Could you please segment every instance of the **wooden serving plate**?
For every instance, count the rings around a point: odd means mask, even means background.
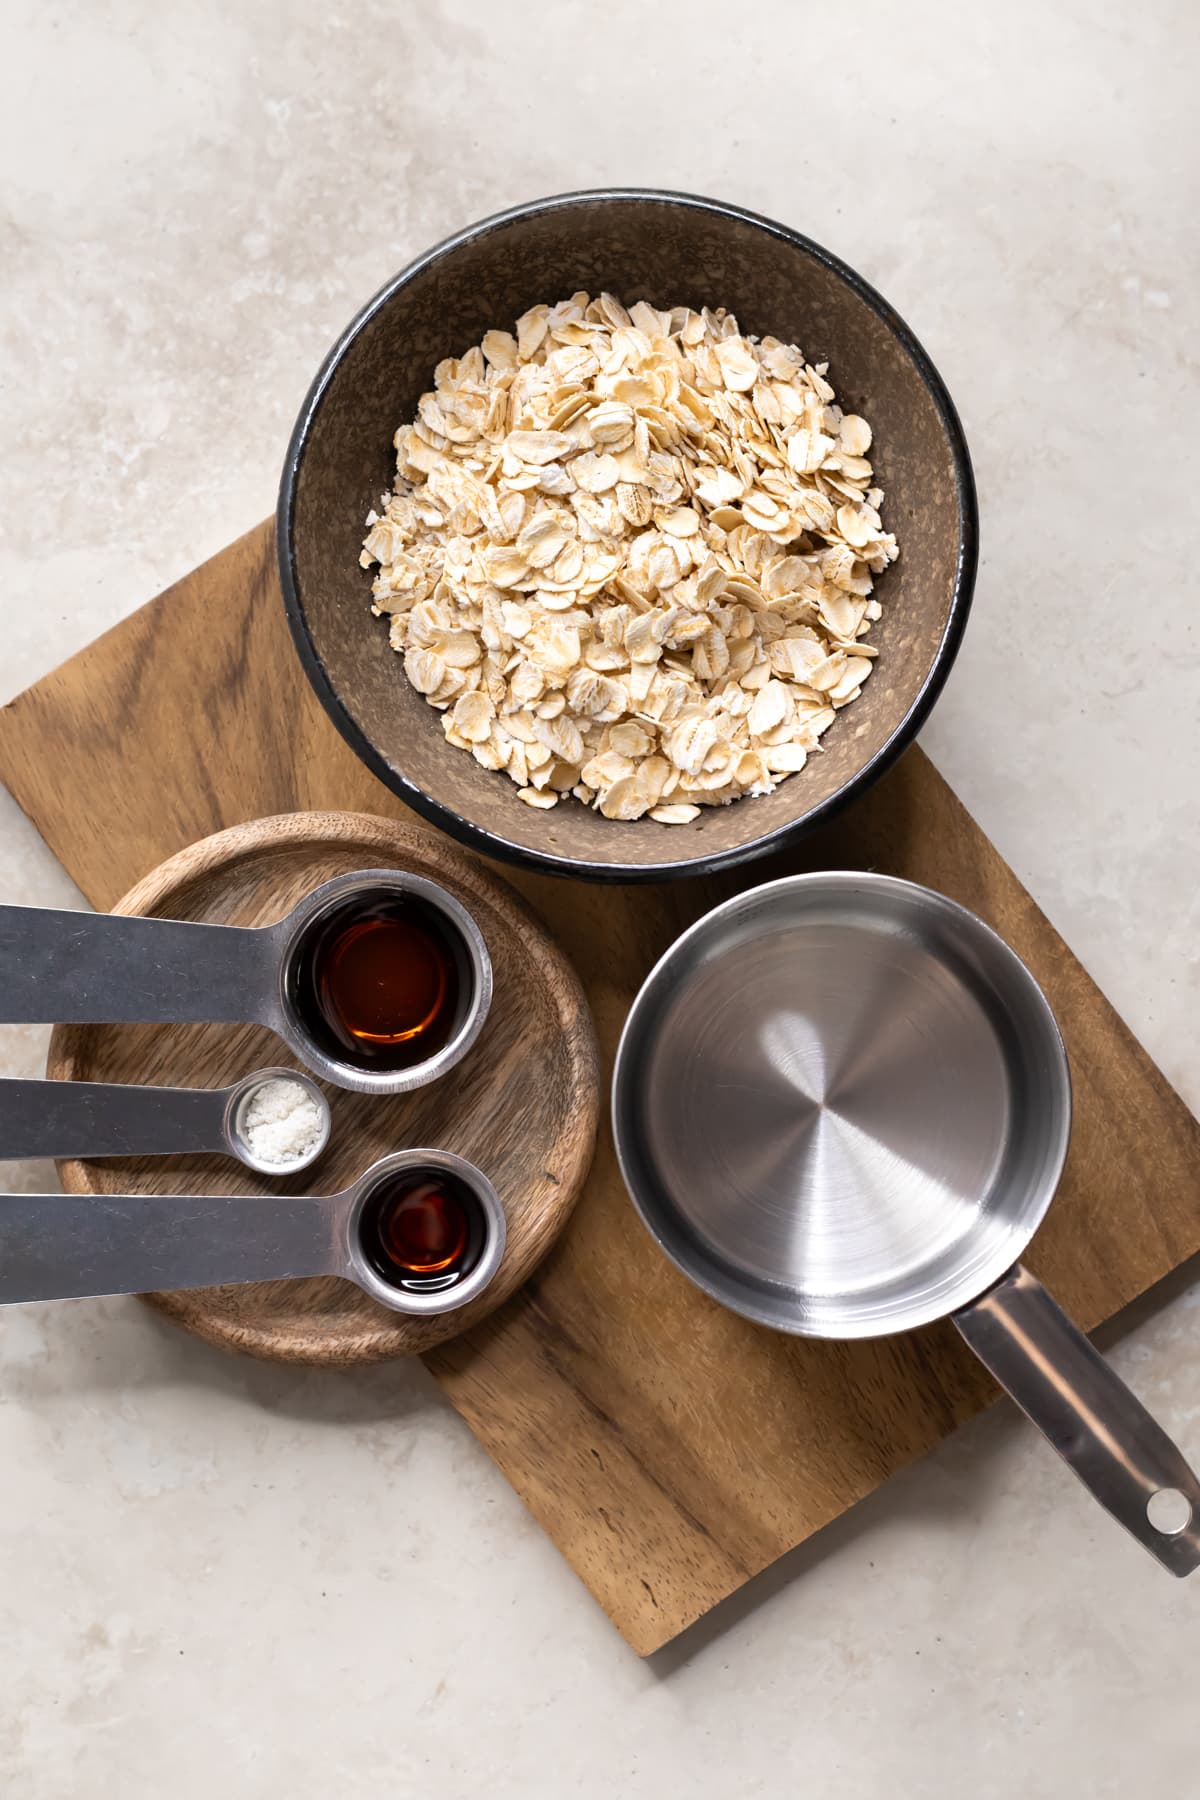
[[[348,1365],[429,1349],[483,1320],[529,1277],[567,1221],[593,1155],[600,1090],[596,1039],[582,988],[569,963],[528,907],[501,881],[446,841],[380,818],[335,812],[263,819],[216,834],[171,857],[116,904],[114,912],[240,925],[264,925],[280,919],[314,886],[337,875],[367,867],[403,868],[439,882],[468,908],[481,929],[493,964],[495,996],[480,1039],[467,1057],[439,1080],[408,1094],[383,1097],[351,1093],[322,1082],[332,1110],[331,1140],[319,1160],[299,1176],[273,1180],[220,1155],[60,1161],[62,1185],[70,1192],[328,1193],[347,1186],[377,1158],[404,1147],[443,1148],[465,1155],[490,1177],[505,1206],[508,1239],[500,1272],[486,1290],[458,1312],[420,1319],[384,1309],[350,1281],[329,1277],[226,1286],[147,1296],[162,1312],[211,1343],[277,1361]],[[297,1065],[271,1031],[248,1025],[66,1025],[53,1032],[47,1074],[62,1079],[216,1088],[268,1064]]]
[[[444,1391],[632,1646],[651,1652],[939,1441],[993,1398],[995,1390],[949,1326],[853,1345],[786,1338],[722,1311],[666,1264],[631,1212],[603,1119],[594,1163],[574,1212],[553,1251],[506,1306],[426,1359]],[[243,819],[297,809],[339,807],[413,820],[340,739],[304,679],[287,632],[270,525],[264,523],[0,711],[0,775],[91,900],[105,908],[153,864],[197,838]],[[1051,999],[1069,1051],[1075,1090],[1074,1138],[1063,1183],[1029,1260],[1062,1302],[1089,1330],[1200,1249],[1200,1127],[920,749],[913,749],[862,801],[788,853],[721,879],[628,889],[589,886],[514,872],[509,879],[535,904],[584,981],[607,1070],[630,1001],[655,958],[690,921],[731,891],[800,868],[875,868],[931,885],[981,914],[1023,957]]]

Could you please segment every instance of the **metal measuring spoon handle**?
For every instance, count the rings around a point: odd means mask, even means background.
[[[419,1149],[400,1152],[374,1163],[351,1187],[327,1196],[148,1194],[0,1194],[0,1304],[179,1289],[332,1274],[351,1280],[391,1310],[427,1317],[459,1308],[488,1286],[501,1265],[506,1237],[504,1209],[494,1189],[480,1169],[447,1151]],[[476,1263],[457,1285],[447,1290],[408,1291],[385,1278],[371,1252],[365,1223],[370,1203],[394,1177],[431,1170],[452,1173],[470,1187],[484,1218],[484,1244]]]
[[[0,1011],[9,1023],[108,1022],[276,1022],[280,949],[279,927],[240,927],[35,907],[0,906]]]
[[[330,1122],[329,1106],[319,1087],[308,1077],[290,1069],[273,1068],[256,1071],[233,1085],[212,1090],[85,1082],[21,1079],[0,1080],[0,1158],[137,1156],[214,1152],[228,1153],[259,1172],[281,1176],[298,1171],[315,1161],[329,1140]],[[321,1114],[321,1127],[314,1142],[302,1155],[280,1160],[256,1155],[246,1129],[246,1115],[256,1094],[277,1080],[303,1089]]]
[[[99,1194],[80,1195],[9,1195],[0,1197],[0,1304],[186,1288],[346,1272],[343,1196]]]

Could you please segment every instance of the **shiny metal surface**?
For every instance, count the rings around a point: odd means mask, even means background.
[[[0,906],[0,1007],[7,1022],[255,1022],[276,1031],[309,1070],[346,1089],[371,1093],[406,1093],[435,1079],[464,1057],[481,1030],[492,1000],[492,970],[486,944],[472,916],[450,893],[425,878],[392,868],[350,872],[317,887],[284,919],[268,927],[239,927],[52,909]],[[417,1067],[395,1071],[362,1069],[329,1055],[313,1037],[294,1001],[292,975],[306,936],[333,907],[355,894],[412,894],[440,912],[462,946],[470,977],[452,1038],[439,1052]]]
[[[1030,1272],[1019,1266],[953,1320],[967,1343],[1104,1507],[1173,1574],[1183,1577],[1200,1567],[1200,1481],[1174,1443]],[[1177,1529],[1162,1529],[1156,1502],[1170,1495],[1176,1496]]]
[[[256,1003],[272,992],[278,955],[271,928],[260,930],[134,916],[0,905],[0,999],[6,1023],[101,1022],[239,1022],[257,1019]]]
[[[324,1150],[330,1134],[331,1118],[328,1102],[315,1082],[298,1071],[274,1066],[254,1072],[231,1086],[215,1089],[192,1089],[108,1083],[10,1079],[0,1080],[0,1160],[40,1157],[100,1157],[226,1152],[259,1172],[281,1176],[310,1166]],[[246,1111],[261,1086],[277,1078],[301,1085],[317,1106],[323,1121],[318,1141],[309,1151],[285,1163],[266,1162],[254,1155],[243,1129]]]
[[[425,1316],[458,1310],[484,1289],[498,1271],[506,1244],[503,1205],[485,1174],[465,1160],[442,1151],[414,1149],[378,1160],[351,1187],[329,1196],[34,1194],[0,1195],[0,1304],[185,1288],[327,1274],[350,1278],[392,1311]],[[382,1181],[410,1169],[446,1168],[468,1184],[481,1204],[487,1227],[484,1249],[474,1268],[456,1287],[440,1291],[409,1291],[392,1286],[372,1268],[361,1243],[360,1218],[371,1195]]]
[[[1049,1005],[1023,963],[980,920],[938,894],[879,874],[823,873],[790,878],[741,895],[700,920],[657,964],[634,1003],[619,1047],[613,1085],[614,1138],[625,1181],[644,1223],[680,1269],[718,1301],[760,1323],[812,1336],[856,1338],[918,1326],[950,1312],[962,1336],[1099,1501],[1172,1573],[1184,1576],[1200,1565],[1200,1482],[1176,1447],[1031,1274],[1016,1263],[1053,1198],[1070,1137],[1070,1088],[1065,1052]]]
[[[838,872],[796,877],[743,894],[706,916],[670,949],[638,995],[622,1037],[614,1082],[614,1129],[625,1179],[645,1224],[686,1274],[721,1301],[761,1323],[808,1335],[858,1338],[920,1325],[968,1302],[1007,1270],[1032,1236],[1053,1195],[1069,1142],[1070,1092],[1065,1053],[1049,1006],[1018,958],[978,920],[937,894],[888,877]]]

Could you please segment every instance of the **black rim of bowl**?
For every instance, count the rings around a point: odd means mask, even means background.
[[[289,625],[306,674],[331,721],[367,768],[408,806],[467,846],[504,862],[564,877],[627,883],[661,881],[709,874],[770,854],[829,819],[881,777],[911,742],[930,713],[957,656],[971,603],[978,559],[978,511],[972,467],[961,423],[945,384],[919,340],[893,307],[847,263],[799,232],[749,210],[708,198],[670,190],[608,188],[570,192],[518,205],[492,215],[439,242],[399,272],[367,302],[334,343],[309,389],[290,439],[275,516],[279,573]],[[909,354],[930,394],[950,443],[961,528],[953,591],[945,628],[932,663],[905,716],[873,757],[834,794],[807,813],[746,844],[684,860],[661,863],[594,862],[520,845],[461,815],[410,780],[386,760],[350,714],[324,664],[309,629],[297,582],[292,534],[298,479],[313,422],[341,359],[360,331],[390,299],[416,276],[463,245],[527,218],[596,202],[668,204],[738,220],[799,248],[841,278],[885,323]]]

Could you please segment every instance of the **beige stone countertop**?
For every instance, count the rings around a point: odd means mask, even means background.
[[[15,692],[268,512],[290,423],[320,356],[360,303],[416,251],[483,214],[537,194],[611,183],[679,187],[732,200],[790,222],[858,267],[906,316],[937,362],[961,411],[980,481],[982,560],[973,620],[923,744],[1191,1105],[1199,1106],[1200,688],[1193,503],[1199,485],[1195,100],[1200,13],[1191,0],[1094,0],[722,5],[234,0],[7,1],[0,64],[0,605],[3,689]],[[127,1299],[6,1310],[0,1326],[0,1792],[15,1800],[208,1800],[214,1796],[753,1800],[1107,1800],[1200,1793],[1200,1579],[1176,1584],[1101,1514],[1012,1408],[997,1408],[652,1660],[633,1656],[419,1367],[298,1373],[212,1353]],[[1182,1276],[1122,1325],[1112,1357],[1195,1462],[1200,1459],[1200,1290]],[[2,799],[3,900],[71,904],[74,888],[26,821]],[[40,1073],[45,1033],[3,1026],[0,1072]],[[7,1177],[35,1189],[53,1172],[30,1164]]]

